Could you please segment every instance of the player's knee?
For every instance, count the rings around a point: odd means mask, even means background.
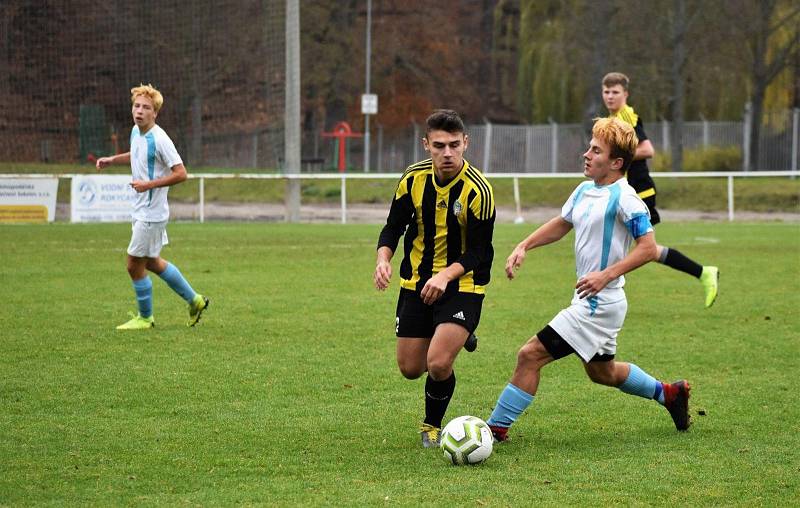
[[[427,369],[430,376],[435,380],[440,381],[449,378],[452,371],[452,364],[451,362],[439,359],[433,359],[428,362]]]
[[[129,255],[126,261],[126,269],[132,280],[137,280],[145,276],[146,276],[146,267],[144,263],[138,258]]]
[[[412,380],[419,379],[424,371],[414,370],[405,370],[401,368],[400,370],[402,375],[407,379]]]
[[[409,368],[400,366],[400,370],[401,374],[407,379],[411,380],[418,379],[424,372],[424,370]]]
[[[135,263],[129,262],[126,267],[129,275],[132,280],[137,280],[145,276],[146,274],[145,268]]]
[[[162,274],[167,267],[167,262],[161,258],[148,258],[146,264],[146,269],[151,272],[158,274]]]
[[[549,354],[539,340],[535,338],[522,346],[518,352],[517,357],[518,365],[529,367],[540,367],[545,363],[545,359],[548,358]]]
[[[406,379],[417,379],[422,376],[425,371],[424,364],[422,367],[415,362],[413,362],[398,360],[398,366],[401,373]]]

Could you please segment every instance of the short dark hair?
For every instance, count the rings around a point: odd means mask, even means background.
[[[427,129],[426,130],[426,135],[434,130],[441,130],[450,133],[464,133],[465,131],[464,123],[456,111],[445,109],[437,109],[426,120]]]
[[[629,78],[625,74],[618,72],[612,72],[605,75],[602,81],[602,85],[608,88],[612,87],[616,85],[621,85],[624,91],[628,91],[629,83]]]

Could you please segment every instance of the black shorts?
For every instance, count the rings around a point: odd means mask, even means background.
[[[471,333],[478,327],[484,295],[480,294],[455,292],[447,292],[437,301],[430,305],[424,304],[418,292],[401,288],[398,300],[396,314],[396,337],[425,338],[432,338],[438,325],[444,323],[457,323]]]
[[[656,196],[652,195],[647,197],[642,200],[647,206],[650,214],[650,223],[654,226],[660,222],[660,217],[658,212],[656,208]]]
[[[536,336],[551,356],[557,360],[576,352],[570,344],[566,341],[550,326],[546,325]],[[590,362],[605,362],[613,360],[616,355],[610,354],[596,354],[590,360]]]

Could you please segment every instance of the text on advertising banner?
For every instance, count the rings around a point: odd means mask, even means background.
[[[1,178],[0,183],[0,223],[52,222],[55,218],[56,201],[58,182],[58,178],[19,178],[9,179]]]
[[[131,181],[130,175],[77,175],[72,178],[71,191],[71,222],[129,222],[131,218],[131,211],[136,192],[130,185]]]

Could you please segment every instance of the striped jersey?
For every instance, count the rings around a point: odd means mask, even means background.
[[[130,160],[133,180],[149,181],[167,176],[171,173],[173,166],[183,163],[172,141],[163,129],[154,124],[144,135],[140,134],[138,125],[133,127],[130,139]],[[133,219],[148,222],[166,222],[169,218],[169,209],[167,199],[169,187],[158,187],[136,195],[132,215]]]
[[[629,251],[632,241],[652,231],[653,227],[650,223],[648,208],[625,179],[621,178],[610,185],[600,186],[591,181],[584,182],[577,186],[562,208],[561,214],[562,218],[573,225],[575,233],[576,274],[578,279],[590,272],[600,271],[624,258]],[[611,289],[623,287],[625,283],[624,275],[608,283],[606,288]]]
[[[446,291],[483,294],[490,279],[490,271],[493,258],[492,236],[496,216],[492,186],[482,173],[465,160],[459,174],[445,184],[436,181],[432,159],[427,159],[408,167],[399,181],[386,223],[379,236],[378,248],[387,246],[395,253],[400,236],[404,235],[404,257],[400,266],[401,287],[420,292],[429,278],[457,261],[464,267],[465,273],[458,279],[450,282]]]

